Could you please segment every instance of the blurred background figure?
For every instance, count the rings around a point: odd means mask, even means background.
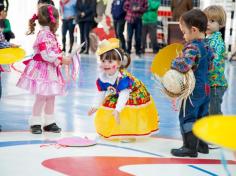
[[[60,0],[60,12],[62,19],[62,47],[63,45],[62,51],[66,52],[66,37],[67,31],[69,31],[70,45],[69,52],[70,54],[73,48],[74,40],[74,32],[75,26],[76,8],[76,0]]]
[[[132,43],[133,33],[135,33],[135,45],[136,55],[140,56],[141,54],[141,46],[142,28],[142,17],[143,13],[147,10],[148,6],[148,1],[146,0],[125,0],[124,9],[126,12],[126,16],[125,18],[127,22],[127,32],[128,36],[127,41],[127,50],[128,54],[131,54],[132,47]]]
[[[4,10],[4,6],[2,5],[0,5],[0,29],[2,32],[4,36],[7,41],[11,41],[9,40],[15,38],[15,36],[11,29],[10,21],[6,18],[7,16],[7,11]]]
[[[120,41],[121,43],[121,47],[125,52],[126,50],[126,43],[123,32],[124,32],[125,22],[125,17],[126,13],[123,8],[125,0],[113,0],[111,9],[111,13],[113,18],[114,27],[116,36]]]
[[[8,0],[0,0],[0,5],[3,5],[4,7],[4,9],[7,13],[9,5],[9,4]]]
[[[174,21],[178,21],[180,17],[183,13],[188,11],[192,9],[193,8],[193,4],[192,0],[172,0],[171,3],[172,19]]]
[[[157,41],[157,11],[160,5],[161,1],[159,0],[148,0],[148,7],[147,11],[143,14],[142,19],[143,26],[142,27],[142,53],[145,53],[145,49],[147,45],[146,38],[147,40],[147,34],[149,34],[153,51],[153,53],[157,53],[159,49]]]
[[[85,44],[81,49],[80,53],[88,54],[89,52],[90,43],[89,40],[89,34],[95,22],[94,21],[96,14],[96,0],[77,0],[77,4],[76,9],[77,13],[77,17],[76,19],[79,26],[80,31],[81,43],[85,42]]]

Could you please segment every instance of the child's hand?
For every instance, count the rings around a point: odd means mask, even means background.
[[[113,114],[115,118],[116,123],[119,124],[120,124],[119,112],[116,110],[115,111],[114,109]]]
[[[172,108],[174,111],[178,111],[177,104],[177,100],[175,99],[173,99],[171,100]]]
[[[70,57],[63,57],[62,62],[62,64],[67,65],[71,64],[72,60]]]
[[[20,46],[21,45],[14,44],[10,44],[10,47],[15,48],[19,48]]]
[[[97,111],[97,108],[93,107],[88,111],[88,115],[90,116]]]

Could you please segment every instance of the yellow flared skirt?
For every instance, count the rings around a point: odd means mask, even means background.
[[[158,122],[159,122],[157,109],[156,108],[153,99],[152,99],[147,103],[142,105],[136,106],[126,106],[120,113],[120,124],[117,124],[114,117],[112,113],[115,109],[103,107],[105,106],[100,107],[96,113],[95,120],[95,125],[97,133],[102,136],[106,138],[124,136],[139,136],[148,135],[158,130]]]

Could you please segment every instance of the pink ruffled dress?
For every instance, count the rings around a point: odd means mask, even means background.
[[[65,95],[65,82],[62,75],[61,70],[61,65],[60,65],[62,58],[62,53],[59,47],[56,37],[50,30],[48,26],[44,26],[39,32],[37,36],[36,40],[33,46],[34,51],[34,55],[32,59],[25,61],[26,66],[17,84],[18,87],[28,90],[33,94],[44,95],[44,96],[55,95]]]

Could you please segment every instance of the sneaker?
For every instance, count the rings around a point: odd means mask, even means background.
[[[30,127],[31,129],[32,134],[42,134],[42,132],[41,125],[34,125]]]
[[[61,128],[58,127],[56,123],[53,123],[49,125],[43,127],[43,130],[48,132],[59,133],[61,132]]]

